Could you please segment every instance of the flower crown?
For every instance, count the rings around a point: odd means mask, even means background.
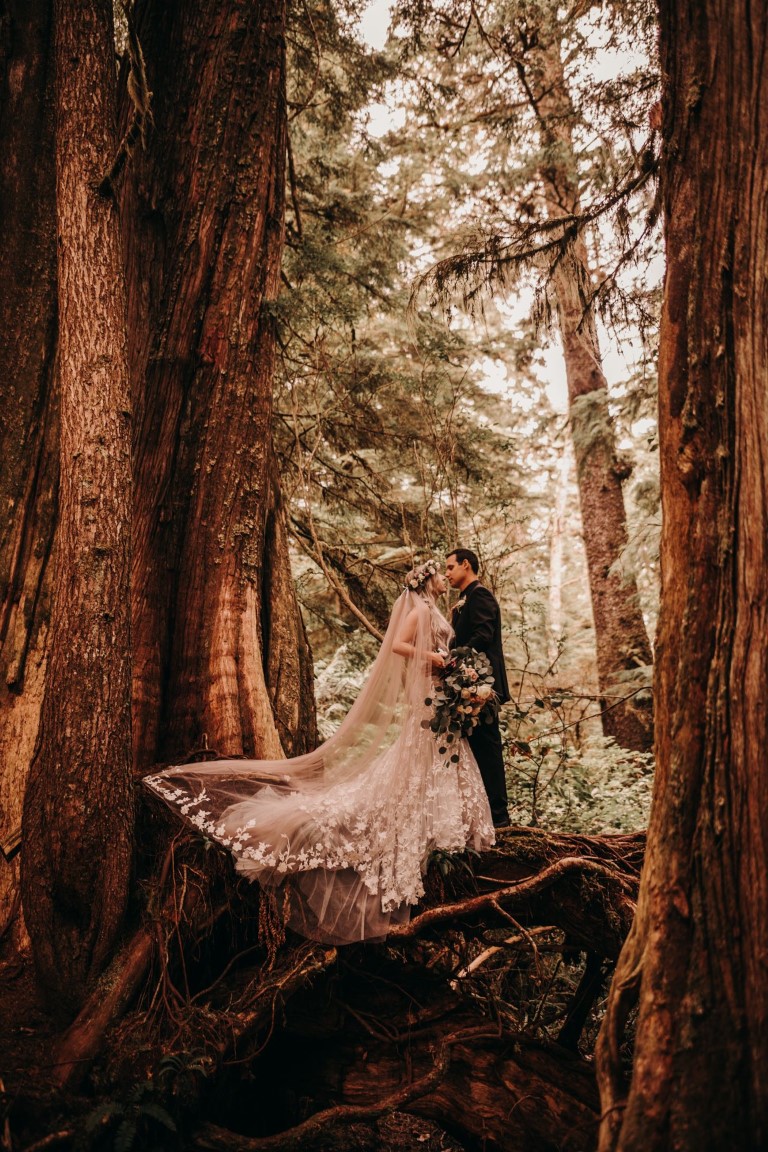
[[[438,573],[438,563],[433,559],[431,559],[416,567],[411,571],[406,579],[405,586],[407,590],[413,591],[417,591],[424,587],[427,581]]]

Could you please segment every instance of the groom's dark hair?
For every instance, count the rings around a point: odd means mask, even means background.
[[[451,556],[455,556],[459,565],[468,560],[473,572],[477,574],[479,570],[479,560],[475,552],[464,548],[458,547],[450,550],[447,554],[447,558]]]

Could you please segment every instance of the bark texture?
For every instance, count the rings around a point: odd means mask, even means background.
[[[640,607],[635,577],[620,570],[620,561],[628,540],[621,469],[617,456],[615,432],[608,407],[607,381],[603,370],[594,313],[591,307],[592,279],[586,246],[580,233],[573,233],[568,239],[552,276],[566,371],[570,417],[595,630],[598,683],[605,700],[602,722],[604,732],[624,747],[647,751],[653,744],[653,717],[650,703],[632,697],[616,707],[615,700],[628,693],[626,674],[652,663],[652,652]],[[549,219],[578,218],[581,209],[572,125],[575,117],[562,64],[559,38],[543,43],[537,54],[539,67],[533,80],[543,157],[541,176]]]
[[[272,448],[271,431],[275,331],[269,306],[277,297],[284,233],[284,173],[286,140],[284,2],[244,4],[231,0],[199,0],[175,5],[146,0],[136,8],[136,24],[147,65],[155,120],[147,153],[135,153],[123,195],[131,367],[136,408],[134,450],[136,483],[133,568],[134,676],[134,766],[141,771],[158,760],[175,761],[206,745],[222,754],[273,757],[301,752],[315,741],[311,660],[290,576],[287,536]]]
[[[39,741],[30,771],[24,806],[22,880],[25,917],[41,982],[59,1008],[73,1011],[109,956],[123,917],[131,870],[133,807],[130,770],[130,649],[129,564],[131,508],[130,420],[125,331],[125,301],[117,210],[113,200],[96,192],[115,150],[115,86],[111,0],[55,0],[56,165],[59,329],[58,364],[61,399],[61,475],[50,649]]]
[[[476,1016],[461,1013],[455,1005],[427,1027],[417,1028],[410,1039],[406,1022],[390,1017],[389,1025],[405,1024],[399,1044],[378,1041],[346,1019],[342,1024],[346,1042],[338,1035],[325,1039],[316,1024],[310,1036],[295,1033],[294,1089],[304,1095],[329,1097],[343,1107],[370,1108],[408,1085],[426,1080],[444,1048],[447,1067],[435,1079],[439,1082],[400,1108],[433,1121],[467,1146],[502,1152],[580,1152],[593,1146],[599,1117],[598,1099],[590,1064],[554,1045],[538,1044],[522,1037],[501,1036],[492,1025],[483,1027]],[[247,1149],[250,1141],[236,1142],[229,1133],[229,1142],[202,1142],[200,1147]],[[278,1147],[307,1147],[284,1139]],[[438,1010],[434,1002],[430,1006],[433,1017]]]
[[[766,688],[768,681],[768,297],[764,286],[768,246],[768,89],[765,84],[768,14],[766,4],[666,1],[660,5],[664,124],[663,185],[667,260],[660,348],[660,433],[663,523],[661,562],[662,593],[657,660],[657,779],[638,914],[617,969],[598,1049],[603,1102],[602,1150],[756,1150],[768,1146],[768,980],[768,842],[765,835],[768,792]],[[619,1046],[626,1014],[640,996],[632,1081],[628,1088],[621,1077]]]
[[[56,445],[58,426],[53,370],[56,332],[55,158],[54,154],[52,0],[3,0],[0,7],[0,210],[3,232],[0,248],[0,675],[0,836],[7,838],[20,824],[24,788],[38,730],[47,650],[50,591],[50,554],[54,531],[58,464]],[[10,864],[0,860],[0,926],[6,926],[18,904],[18,856]]]

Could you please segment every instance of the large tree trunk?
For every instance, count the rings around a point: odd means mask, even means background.
[[[136,410],[134,450],[136,487],[133,573],[134,669],[134,764],[139,771],[159,760],[176,760],[205,745],[223,754],[273,757],[305,750],[315,739],[310,656],[290,576],[287,538],[272,449],[271,430],[275,332],[270,306],[277,296],[284,234],[284,167],[286,140],[284,3],[203,0],[173,5],[147,0],[137,6],[136,21],[152,88],[154,125],[149,151],[135,155],[124,197],[130,347]]]
[[[608,407],[607,381],[602,367],[594,313],[591,307],[591,273],[584,239],[579,235],[570,240],[556,265],[553,280],[568,386],[570,417],[595,630],[598,684],[604,696],[603,731],[624,747],[647,751],[653,743],[653,720],[650,706],[632,697],[617,706],[616,699],[627,694],[627,673],[652,662],[651,648],[640,607],[635,577],[620,570],[620,561],[628,540],[621,471],[617,458],[615,431]],[[541,174],[548,216],[551,220],[579,216],[580,208],[576,157],[572,134],[574,113],[562,64],[559,39],[544,32],[542,46],[536,53],[541,69],[533,79],[544,159]]]
[[[660,436],[663,524],[661,556],[662,591],[657,664],[657,778],[638,916],[618,966],[600,1042],[600,1076],[603,1099],[602,1149],[755,1150],[768,1147],[768,979],[768,840],[765,833],[768,804],[768,458],[768,298],[764,281],[768,250],[768,97],[764,64],[768,47],[768,7],[764,4],[665,1],[660,5],[664,122],[663,190],[667,261],[660,349]],[[618,1049],[626,1013],[640,994],[632,1081],[628,1090],[622,1081]]]
[[[115,152],[115,80],[111,0],[55,0],[56,163],[59,333],[58,364],[61,399],[61,475],[50,649],[39,742],[30,771],[24,806],[22,884],[25,916],[41,981],[58,1008],[71,1012],[108,959],[123,918],[131,869],[133,806],[130,769],[130,635],[129,578],[131,505],[130,416],[125,331],[125,300],[117,209],[112,199],[96,191]]]
[[[0,252],[0,585],[0,831],[8,855],[15,846],[10,843],[20,823],[24,788],[38,730],[47,650],[50,582],[49,556],[53,537],[58,470],[56,402],[53,394],[56,307],[55,170],[53,114],[52,0],[4,0],[0,5],[0,212],[4,228]],[[5,926],[16,908],[18,896],[18,865],[16,856],[11,864],[0,861],[0,926]]]

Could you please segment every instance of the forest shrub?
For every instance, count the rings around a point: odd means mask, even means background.
[[[589,834],[602,834],[636,831],[647,826],[653,782],[653,756],[622,748],[610,738],[593,736],[579,750],[559,741],[543,746],[532,743],[527,751],[520,749],[518,742],[508,740],[506,759],[510,814],[514,823],[533,824],[553,830]]]
[[[349,638],[326,661],[318,660],[315,665],[315,694],[317,709],[318,731],[322,740],[328,739],[337,728],[356,699],[364,682],[378,647],[377,641],[367,633],[358,629],[350,634]]]

